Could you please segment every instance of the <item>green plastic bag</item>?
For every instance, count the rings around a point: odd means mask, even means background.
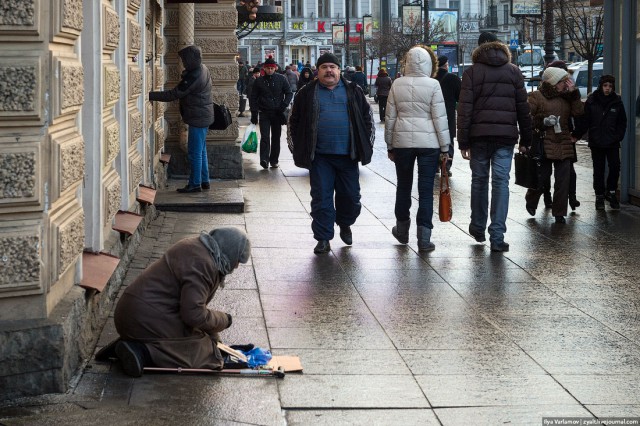
[[[256,125],[250,124],[246,129],[243,138],[243,142],[241,147],[244,152],[249,153],[257,153],[258,139],[256,129]]]

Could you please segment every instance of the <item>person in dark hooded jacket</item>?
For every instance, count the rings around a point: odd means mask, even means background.
[[[300,73],[300,76],[298,80],[297,90],[299,90],[308,83],[314,80],[314,76],[313,73],[310,68],[304,67]]]
[[[578,139],[588,130],[589,134],[588,144],[591,151],[593,164],[593,186],[596,196],[596,209],[605,210],[604,199],[609,200],[612,209],[619,209],[620,205],[616,195],[620,170],[620,143],[625,136],[627,124],[627,117],[621,97],[615,91],[615,77],[611,75],[604,75],[600,78],[598,87],[588,98],[584,107],[584,119],[579,121],[575,134]],[[605,184],[605,163],[608,163],[609,171]]]
[[[196,46],[188,46],[177,52],[185,69],[182,73],[180,82],[173,89],[162,91],[153,91],[149,93],[149,101],[171,102],[179,99],[180,113],[184,122],[189,126],[188,133],[188,159],[190,163],[190,177],[187,185],[177,190],[182,193],[199,192],[210,189],[208,162],[206,146],[206,137],[209,126],[214,120],[212,89],[211,76],[208,69],[202,62],[200,48]]]
[[[492,251],[504,252],[509,250],[509,246],[504,240],[509,201],[509,175],[511,168],[514,145],[519,142],[522,151],[531,145],[532,129],[527,93],[524,87],[524,78],[519,68],[510,62],[511,56],[509,48],[492,33],[484,32],[479,37],[478,46],[472,53],[473,65],[464,71],[458,107],[457,140],[463,158],[469,160],[472,173],[471,196],[471,222],[469,226],[469,234],[479,242],[485,242],[485,230],[490,206],[490,223],[489,230]],[[492,186],[490,205],[488,195],[490,175]]]

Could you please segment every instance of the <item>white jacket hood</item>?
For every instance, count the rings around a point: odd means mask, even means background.
[[[388,99],[385,117],[385,140],[388,149],[405,148],[431,148],[438,149],[442,152],[447,152],[450,141],[446,109],[440,83],[430,76],[434,74],[435,54],[421,47],[413,47],[407,54],[405,61],[405,75],[395,80],[391,87]]]
[[[410,49],[406,55],[405,62],[405,76],[422,76],[431,77],[433,74],[433,59],[430,53],[425,49],[421,47],[415,47]]]

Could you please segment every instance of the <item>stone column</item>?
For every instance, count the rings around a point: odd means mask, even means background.
[[[194,26],[195,8],[193,3],[179,3],[179,44],[178,49],[194,44]]]

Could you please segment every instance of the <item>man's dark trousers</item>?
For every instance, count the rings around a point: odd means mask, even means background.
[[[310,170],[311,202],[312,229],[315,240],[332,240],[334,236],[334,222],[340,226],[350,226],[355,222],[361,211],[359,176],[359,169],[358,162],[353,160],[349,156],[316,154]],[[335,209],[334,206],[334,190],[335,192]]]
[[[281,114],[263,112],[261,111],[259,115],[259,126],[261,135],[260,142],[260,161],[268,162],[273,165],[278,163],[280,151],[280,142],[282,127],[282,119]]]

